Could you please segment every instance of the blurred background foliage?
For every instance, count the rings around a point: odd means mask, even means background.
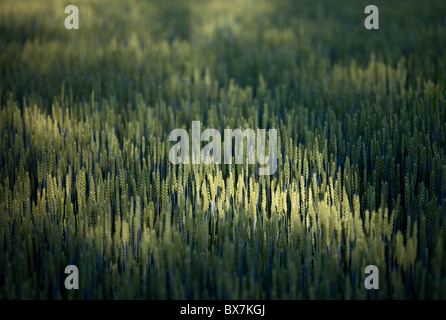
[[[13,91],[19,97],[33,93],[48,99],[60,92],[62,82],[75,91],[77,99],[88,96],[92,90],[101,90],[101,94],[113,93],[125,101],[132,101],[136,93],[143,93],[145,98],[154,99],[156,87],[174,77],[193,77],[196,72],[200,75],[208,71],[221,87],[227,87],[231,78],[240,86],[258,87],[260,73],[270,88],[279,83],[290,86],[325,87],[324,80],[331,77],[334,65],[346,69],[354,62],[361,68],[366,68],[372,56],[394,69],[400,62],[407,72],[407,85],[417,86],[417,79],[437,81],[445,68],[444,49],[445,45],[444,6],[441,1],[393,1],[378,1],[374,4],[380,8],[380,31],[367,31],[363,24],[366,1],[315,1],[310,4],[304,1],[231,1],[176,1],[172,0],[136,1],[77,1],[80,11],[80,30],[68,31],[63,26],[66,1],[47,1],[41,4],[31,0],[11,1],[3,0],[1,7],[0,34],[2,91]]]

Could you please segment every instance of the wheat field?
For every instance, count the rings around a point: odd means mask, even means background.
[[[0,0],[0,299],[446,299],[446,108],[446,1],[375,1],[380,13],[380,30],[364,29],[366,1],[204,0],[188,1],[158,0],[149,1],[79,0],[79,30],[64,29],[66,1]],[[191,122],[199,120],[204,128],[278,129],[278,169],[273,176],[258,175],[258,164],[213,164],[173,165],[169,160],[169,132],[178,127],[191,131]],[[79,290],[64,289],[64,269],[68,264],[79,267]],[[375,264],[379,270],[379,290],[364,289],[364,267]]]

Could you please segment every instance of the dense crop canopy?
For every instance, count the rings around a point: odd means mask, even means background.
[[[254,0],[232,1],[79,1],[80,30],[64,29],[64,1],[1,1],[0,7],[0,298],[81,299],[333,299],[446,298],[446,144],[445,72],[446,68],[446,1],[378,1],[381,29],[370,31],[363,28],[365,2],[359,1],[274,1]],[[258,163],[250,164],[171,164],[169,133],[176,128],[185,129],[191,137],[191,121],[201,121],[202,129],[278,129],[278,171],[272,176],[259,176]],[[80,272],[79,290],[67,291],[63,286],[65,266],[75,264]],[[364,267],[376,264],[380,273],[379,291],[364,289]]]

